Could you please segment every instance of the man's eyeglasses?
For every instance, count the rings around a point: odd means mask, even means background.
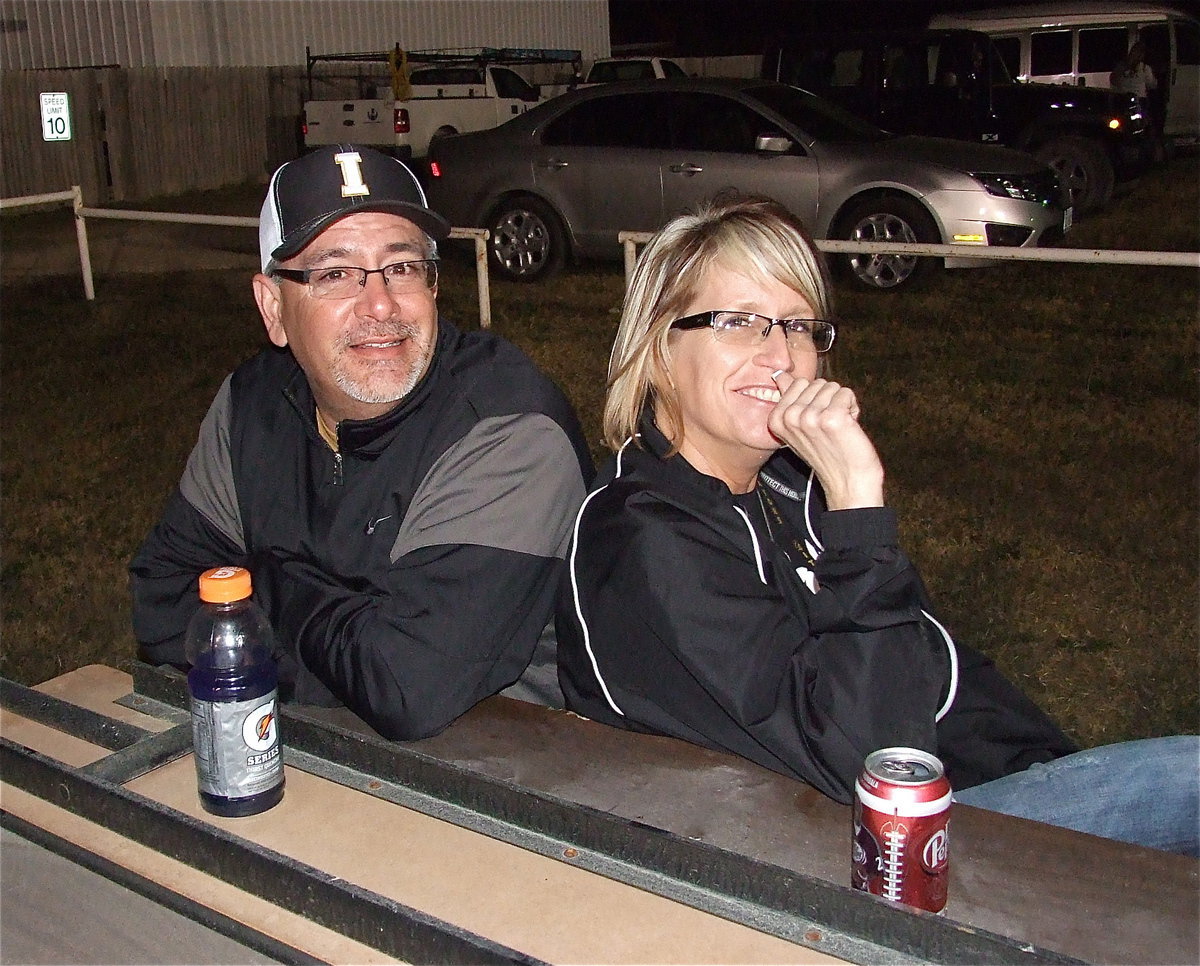
[[[273,274],[289,280],[306,284],[312,297],[322,299],[345,299],[357,296],[365,286],[368,276],[379,273],[389,291],[394,294],[408,294],[436,285],[438,277],[437,258],[393,262],[377,270],[351,266],[330,266],[301,270],[276,268]]]
[[[671,328],[688,329],[711,327],[716,339],[729,345],[754,346],[764,343],[775,325],[784,330],[788,348],[792,350],[814,350],[819,353],[828,351],[835,340],[835,327],[831,322],[811,319],[775,319],[754,313],[718,310],[703,312],[678,319],[671,323]]]

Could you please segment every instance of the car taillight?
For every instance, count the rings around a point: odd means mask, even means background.
[[[302,114],[301,121],[301,129],[302,135],[307,136],[308,134],[308,124],[307,120],[306,115]]]
[[[431,161],[429,164],[430,173],[432,178],[440,178],[442,173],[439,162]]]
[[[410,130],[410,123],[408,111],[404,108],[394,108],[394,133],[399,134],[407,134]]]

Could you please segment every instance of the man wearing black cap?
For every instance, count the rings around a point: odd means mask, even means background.
[[[260,221],[261,273],[253,278],[254,295],[272,347],[228,376],[207,414],[177,490],[131,565],[134,628],[142,659],[183,666],[183,631],[198,602],[195,582],[203,570],[223,564],[246,565],[278,639],[284,695],[302,703],[344,703],[386,737],[409,739],[436,733],[482,698],[508,687],[514,696],[558,704],[552,638],[540,637],[551,613],[556,582],[571,523],[593,469],[575,417],[564,397],[517,348],[487,332],[462,333],[437,314],[437,242],[449,234],[447,222],[427,207],[421,186],[402,163],[370,149],[344,145],[324,148],[282,166],[271,180]]]

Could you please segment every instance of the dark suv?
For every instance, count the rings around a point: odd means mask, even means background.
[[[988,35],[964,29],[804,35],[771,48],[764,57],[763,76],[807,89],[888,130],[1003,145],[1029,151],[1058,172],[1077,212],[1097,210],[1109,202],[1116,181],[1137,174],[1153,154],[1151,138],[1135,97],[1109,90],[1014,82]]]

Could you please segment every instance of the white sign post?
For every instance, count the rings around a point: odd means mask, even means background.
[[[69,98],[66,92],[43,93],[40,96],[43,139],[47,141],[70,141],[72,137]]]

